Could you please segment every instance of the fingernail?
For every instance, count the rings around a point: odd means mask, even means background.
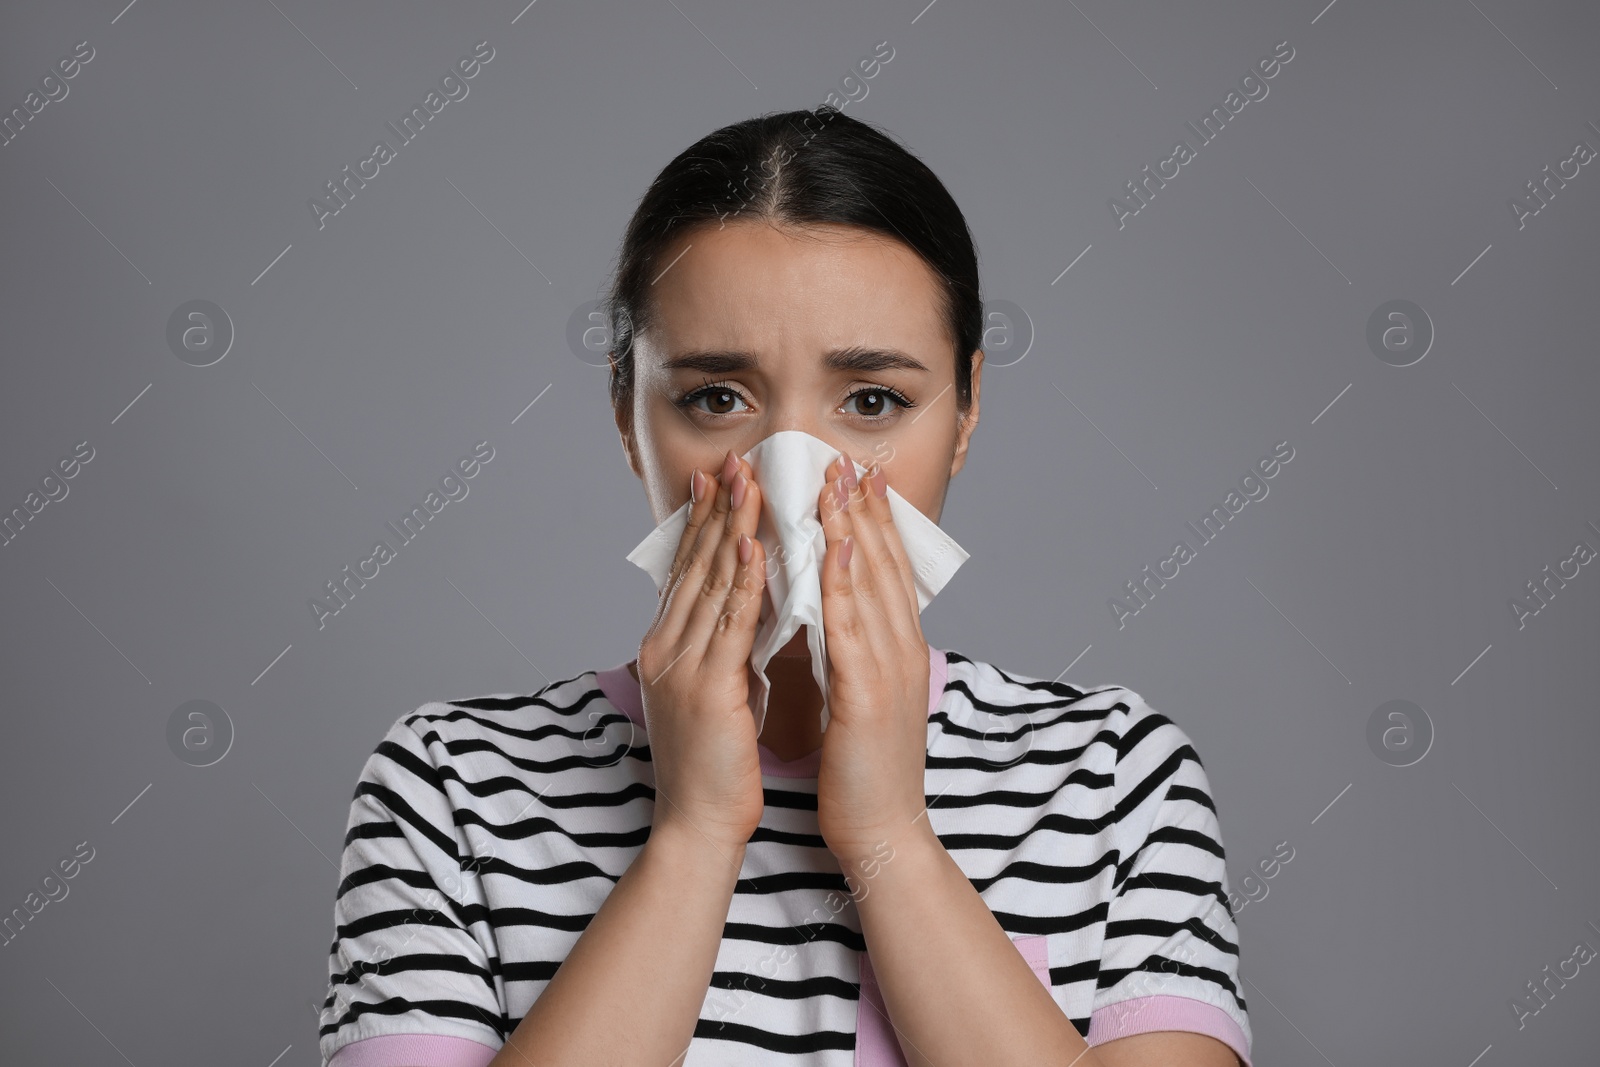
[[[853,537],[847,536],[842,543],[839,554],[840,568],[847,570],[849,565],[852,551]]]
[[[741,470],[734,477],[731,492],[731,506],[736,509],[741,506],[745,495],[748,482]]]
[[[886,477],[880,465],[875,463],[870,476],[873,490],[876,496],[880,498],[886,498],[888,490]]]
[[[740,533],[738,541],[738,553],[741,564],[749,564],[753,553],[753,545],[751,540],[746,534]]]
[[[738,458],[730,448],[724,465],[722,479],[726,481],[734,477],[739,468]]]
[[[704,491],[704,476],[697,467],[693,472],[691,478],[691,496],[693,501],[697,503]]]

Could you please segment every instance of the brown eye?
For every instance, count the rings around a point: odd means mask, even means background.
[[[883,388],[867,388],[853,393],[847,398],[846,407],[851,400],[857,403],[856,414],[870,421],[886,421],[894,416],[896,410],[911,407],[908,399],[894,390]]]
[[[721,416],[736,413],[737,409],[730,406],[739,403],[743,403],[743,397],[734,389],[714,384],[708,384],[692,391],[675,401],[680,407],[697,411],[710,416]],[[706,402],[706,406],[702,407],[702,401]]]

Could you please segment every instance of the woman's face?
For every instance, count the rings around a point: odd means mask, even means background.
[[[634,403],[616,416],[629,464],[644,483],[657,524],[689,500],[692,469],[716,476],[729,449],[741,456],[766,437],[783,430],[804,430],[867,466],[880,462],[894,490],[937,523],[950,478],[961,469],[977,418],[982,351],[974,353],[971,407],[965,420],[957,419],[953,346],[940,310],[938,278],[908,246],[858,228],[833,225],[792,227],[745,219],[721,227],[702,225],[684,233],[664,255],[651,294],[656,321],[635,337]]]

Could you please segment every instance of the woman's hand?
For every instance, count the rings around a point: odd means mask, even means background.
[[[880,842],[896,843],[930,828],[917,820],[923,814],[930,665],[911,568],[890,510],[885,475],[877,464],[859,484],[847,456],[829,468],[818,506],[827,546],[821,576],[823,613],[829,676],[829,725],[824,732],[818,782],[818,822],[825,843],[847,866],[865,862]]]
[[[652,828],[700,834],[720,849],[742,849],[761,819],[764,799],[754,717],[748,701],[754,672],[748,667],[766,579],[763,547],[755,536],[762,501],[750,465],[729,451],[720,479],[693,471],[693,503],[669,575],[662,585],[657,614],[639,648],[638,663],[643,709],[657,787]]]

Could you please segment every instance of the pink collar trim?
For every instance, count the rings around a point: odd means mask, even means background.
[[[599,687],[606,699],[638,726],[645,727],[640,686],[628,669],[628,660],[612,667],[594,672]],[[758,741],[758,752],[763,775],[796,778],[816,778],[820,768],[821,748],[790,761],[784,761]],[[938,707],[947,683],[949,663],[944,651],[929,644],[930,665],[928,713],[930,717]]]

